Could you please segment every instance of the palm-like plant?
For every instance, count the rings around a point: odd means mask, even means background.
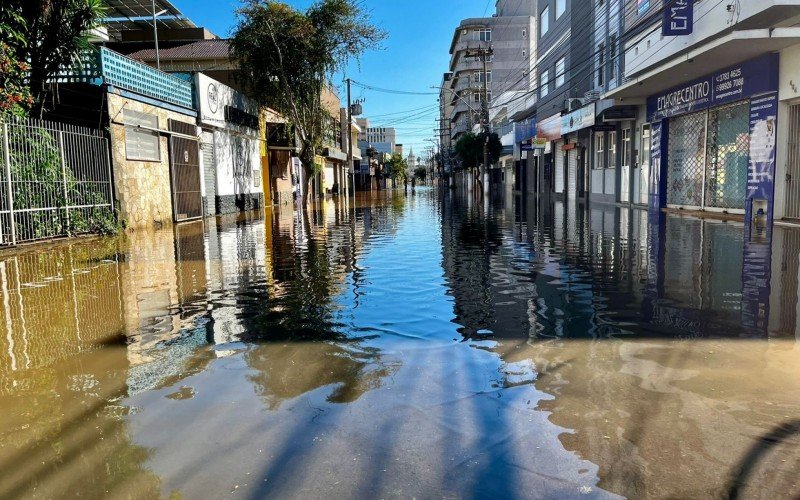
[[[14,53],[17,60],[27,62],[30,68],[27,81],[31,94],[35,100],[35,109],[40,116],[43,111],[49,89],[48,82],[78,61],[85,51],[90,48],[89,37],[90,31],[96,27],[104,12],[103,0],[4,0],[0,6],[0,25],[7,25],[21,35],[6,41]]]

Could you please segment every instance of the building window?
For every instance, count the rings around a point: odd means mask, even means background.
[[[522,31],[522,37],[523,39],[527,37],[527,31],[528,30],[524,29]]]
[[[615,168],[617,164],[617,135],[616,131],[612,131],[608,133],[608,155],[609,155],[607,168]]]
[[[555,13],[556,15],[556,19],[560,18],[560,16],[564,14],[566,10],[566,0],[556,0],[556,8]]]
[[[543,98],[547,96],[549,92],[549,70],[544,70],[540,75],[540,96]]]
[[[555,73],[556,72],[555,78],[556,84],[556,88],[558,88],[565,84],[565,69],[566,71],[565,62],[565,57],[561,57],[556,63]]]
[[[622,162],[623,166],[631,166],[631,129],[626,129],[622,131]]]
[[[544,36],[549,30],[549,6],[542,11],[540,18],[540,36]]]
[[[637,11],[640,16],[646,13],[649,8],[650,4],[650,0],[637,0]]]
[[[486,72],[486,81],[487,83],[491,83],[492,81],[492,71],[490,70]]]
[[[125,124],[125,137],[126,159],[130,160],[149,161],[161,161],[160,152],[160,137],[157,131],[158,127],[158,116],[151,114],[139,112],[124,108],[123,117]]]
[[[616,78],[617,53],[617,35],[613,33],[610,37],[609,46],[609,50],[610,54],[609,58],[610,62],[609,77],[609,82],[613,82]]]
[[[598,57],[597,78],[598,86],[603,86],[605,83],[604,72],[606,60],[605,55],[605,44],[602,43],[598,45],[597,54],[598,52]]]
[[[476,39],[479,41],[486,42],[490,42],[492,37],[492,33],[491,29],[479,29],[481,30],[476,30]]]
[[[605,138],[605,134],[602,132],[595,132],[595,157],[594,168],[599,169],[605,168],[604,142]]]
[[[522,49],[522,56],[524,59],[527,55],[527,51],[524,49]]]

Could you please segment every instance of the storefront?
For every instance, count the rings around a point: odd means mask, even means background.
[[[768,54],[649,97],[647,101],[647,119],[649,123],[651,171],[650,208],[657,211],[664,207],[745,214],[749,222],[752,214],[758,215],[762,223],[771,222],[773,212],[778,78],[778,54]]]
[[[202,74],[195,74],[195,90],[200,110],[199,124],[203,129],[203,180],[206,210],[208,215],[229,213],[260,208],[263,204],[262,164],[260,151],[258,106],[244,95],[225,85]]]
[[[549,117],[538,122],[536,142],[544,142],[545,148],[537,150],[537,163],[539,167],[538,179],[540,187],[539,193],[563,193],[564,188],[563,157],[561,134],[562,117],[560,114]]]
[[[589,128],[595,124],[596,104],[592,103],[572,111],[562,117],[561,131],[565,136],[565,140],[561,148],[563,152],[565,187],[566,199],[575,200],[586,196],[588,182],[586,154],[587,146],[591,142]]]

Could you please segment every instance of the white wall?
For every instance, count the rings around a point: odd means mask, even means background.
[[[718,1],[704,1],[695,3],[694,18],[694,30],[691,35],[672,37],[662,37],[660,27],[656,29],[646,28],[643,34],[626,45],[625,60],[626,75],[631,76],[653,67],[694,46],[709,41],[726,30],[733,28],[757,14],[778,4],[800,5],[800,1],[788,0],[745,0],[740,2]],[[728,5],[733,3],[739,7],[739,11],[729,12]],[[756,27],[748,25],[749,30]],[[758,26],[764,28],[770,26]]]
[[[214,131],[214,138],[217,172],[217,195],[222,196],[238,194],[263,193],[263,182],[259,182],[258,188],[254,186],[253,176],[261,177],[260,153],[258,140],[252,137],[229,133],[224,131]]]

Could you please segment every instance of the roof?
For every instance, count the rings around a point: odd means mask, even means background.
[[[153,27],[153,14],[165,11],[157,17],[158,26],[166,28],[189,28],[197,26],[190,20],[168,0],[103,0],[106,7],[107,16],[100,22],[108,29],[109,35],[112,39],[120,39],[119,33],[124,30],[139,30]]]
[[[228,59],[230,56],[230,41],[223,39],[214,39],[210,40],[202,40],[184,45],[170,48],[159,49],[159,57],[162,61],[167,60],[191,60],[214,59]],[[155,48],[148,48],[129,54],[128,57],[142,61],[156,61]]]

